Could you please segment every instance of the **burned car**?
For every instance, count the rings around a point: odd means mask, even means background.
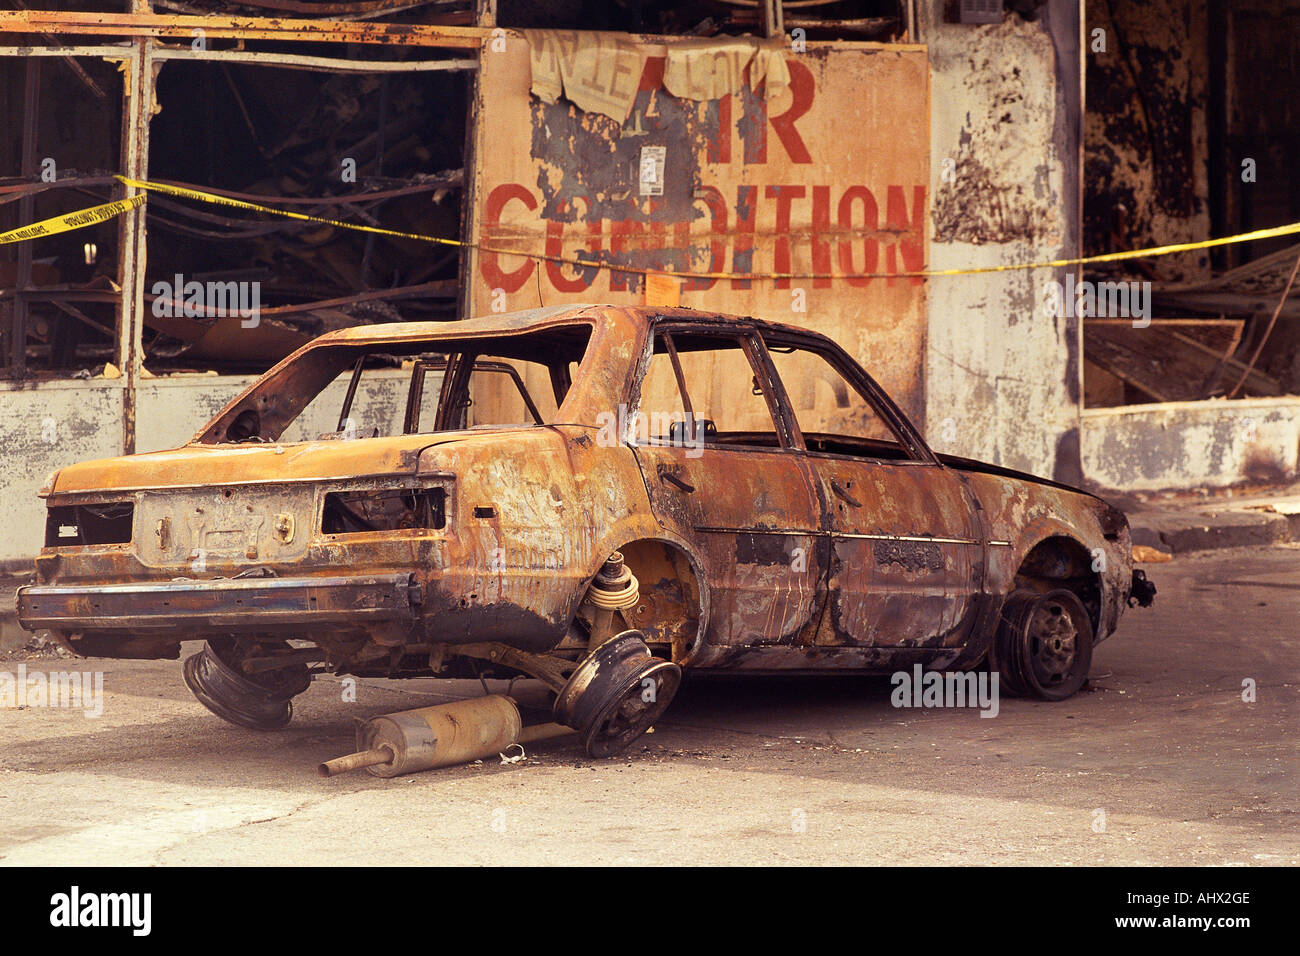
[[[364,326],[324,334],[279,363],[240,394],[184,447],[64,467],[44,487],[49,521],[33,584],[19,589],[19,620],[86,656],[178,659],[182,641],[204,638],[204,649],[184,662],[184,678],[201,703],[226,720],[259,730],[283,727],[314,675],[482,677],[527,675],[554,691],[554,720],[577,730],[591,755],[614,754],[646,730],[669,704],[685,669],[761,674],[995,668],[1007,690],[1047,700],[1065,699],[1085,683],[1094,646],[1113,632],[1126,605],[1149,604],[1155,589],[1132,566],[1127,518],[1098,498],[1052,481],[935,453],[875,381],[830,338],[789,326],[689,310],[594,306],[556,308],[456,322]]]

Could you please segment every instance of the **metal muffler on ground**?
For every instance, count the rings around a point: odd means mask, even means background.
[[[591,649],[562,684],[555,680],[554,722],[524,728],[516,702],[507,696],[491,695],[376,717],[358,725],[357,752],[319,764],[319,772],[326,777],[363,768],[373,775],[386,778],[484,759],[515,745],[578,733],[589,756],[601,758],[620,753],[651,727],[669,705],[682,679],[680,665],[653,656],[640,630],[627,630],[608,638],[593,636]],[[610,616],[638,586],[617,555],[606,566],[615,585],[604,595]]]
[[[573,730],[560,724],[550,723],[524,728],[517,704],[510,698],[499,694],[374,717],[359,725],[357,733],[357,752],[319,764],[320,775],[329,776],[364,768],[373,775],[387,778],[484,759],[501,753],[511,746],[571,734]]]

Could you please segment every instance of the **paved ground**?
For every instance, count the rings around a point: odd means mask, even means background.
[[[1300,546],[1285,546],[1184,556],[1150,570],[1160,589],[1156,609],[1130,612],[1118,634],[1096,651],[1093,690],[1058,705],[1003,699],[998,717],[984,720],[973,710],[894,710],[887,680],[696,681],[686,686],[657,730],[621,759],[593,763],[573,742],[540,744],[519,764],[486,763],[384,781],[363,774],[326,780],[314,775],[317,762],[350,750],[352,719],[437,702],[433,691],[477,695],[478,684],[364,681],[356,703],[342,703],[339,683],[323,679],[301,700],[292,728],[272,736],[243,731],[208,715],[187,693],[175,662],[27,661],[28,668],[103,670],[106,708],[98,720],[51,708],[0,709],[0,864],[387,863],[853,863],[1296,864],[1300,859],[1297,727],[1300,674]],[[1242,702],[1244,678],[1257,681],[1257,703]]]

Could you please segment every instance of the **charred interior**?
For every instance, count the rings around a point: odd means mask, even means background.
[[[402,489],[330,492],[325,495],[322,522],[323,534],[340,534],[390,531],[415,528],[442,529],[446,523],[446,489],[438,489],[408,490]]]
[[[1300,221],[1300,189],[1290,167],[1300,136],[1294,113],[1300,94],[1300,68],[1294,55],[1300,7],[1284,0],[1160,0],[1145,4],[1088,0],[1083,197],[1084,250],[1092,256],[1245,233]],[[1081,295],[1097,297],[1082,320],[1086,408],[1223,398],[1300,395],[1300,303],[1284,291],[1300,251],[1293,235],[1086,267],[1077,276]],[[1142,316],[1107,293],[1146,282]]]

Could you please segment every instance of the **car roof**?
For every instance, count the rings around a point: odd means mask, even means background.
[[[645,327],[657,318],[701,322],[724,326],[733,325],[754,326],[771,330],[826,337],[810,330],[794,326],[698,309],[580,304],[547,307],[453,321],[385,323],[350,327],[326,333],[315,340],[308,346],[385,344],[437,339],[524,333],[534,329],[586,321],[599,326],[622,324]]]

